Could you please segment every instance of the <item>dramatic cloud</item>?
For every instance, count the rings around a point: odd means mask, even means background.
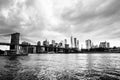
[[[93,42],[98,43],[101,41],[110,41],[112,46],[116,45],[116,43],[118,47],[119,45],[118,43],[120,39],[120,27],[119,29],[120,23],[120,8],[119,10],[120,5],[120,1],[118,0],[63,0],[15,0],[0,0],[0,34],[7,34],[16,32],[20,32],[21,34],[21,39],[33,42],[37,42],[38,40],[42,41],[46,39],[50,40],[54,39],[57,41],[65,40],[63,39],[65,38],[69,39],[71,35],[78,38],[79,39],[81,44],[84,44],[86,39],[91,39]],[[5,37],[1,36],[1,40],[0,41],[9,41]]]

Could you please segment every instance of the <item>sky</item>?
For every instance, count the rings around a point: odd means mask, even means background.
[[[46,39],[50,41],[53,40],[57,40],[55,41],[60,42],[61,40],[68,39],[68,42],[70,42],[70,36],[76,37],[80,42],[80,46],[82,43],[84,47],[85,45],[85,40],[90,39],[91,39],[94,44],[98,44],[101,42],[106,41],[110,42],[111,47],[114,46],[120,46],[120,8],[120,0],[0,0],[0,42],[10,42],[10,37],[6,35],[9,34],[16,32],[20,32],[21,34],[21,41],[27,41],[33,43],[31,44],[36,44],[38,40],[39,41],[42,41]]]

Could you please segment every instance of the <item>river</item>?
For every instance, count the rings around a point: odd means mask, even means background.
[[[29,54],[28,56],[10,57],[0,56],[0,80],[120,80],[120,54],[113,54],[115,53],[109,54],[110,53],[102,54],[97,53],[95,54]]]

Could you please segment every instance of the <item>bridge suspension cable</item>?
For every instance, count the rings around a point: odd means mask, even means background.
[[[20,37],[22,41],[27,41],[31,43],[36,43],[36,42],[22,35],[20,36],[22,37]],[[11,35],[11,33],[7,33],[3,34],[0,34],[0,37],[10,37]]]
[[[12,35],[7,33],[5,34],[0,34],[0,37],[8,37]]]
[[[25,37],[21,37],[22,42],[23,41],[27,41],[31,43],[32,41],[32,43],[36,43],[36,42],[30,39]]]

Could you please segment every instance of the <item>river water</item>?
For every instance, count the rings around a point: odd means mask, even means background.
[[[28,56],[10,57],[0,56],[0,80],[120,80],[120,54],[111,54],[107,53],[105,54],[101,54],[97,53],[99,54],[29,54]]]

